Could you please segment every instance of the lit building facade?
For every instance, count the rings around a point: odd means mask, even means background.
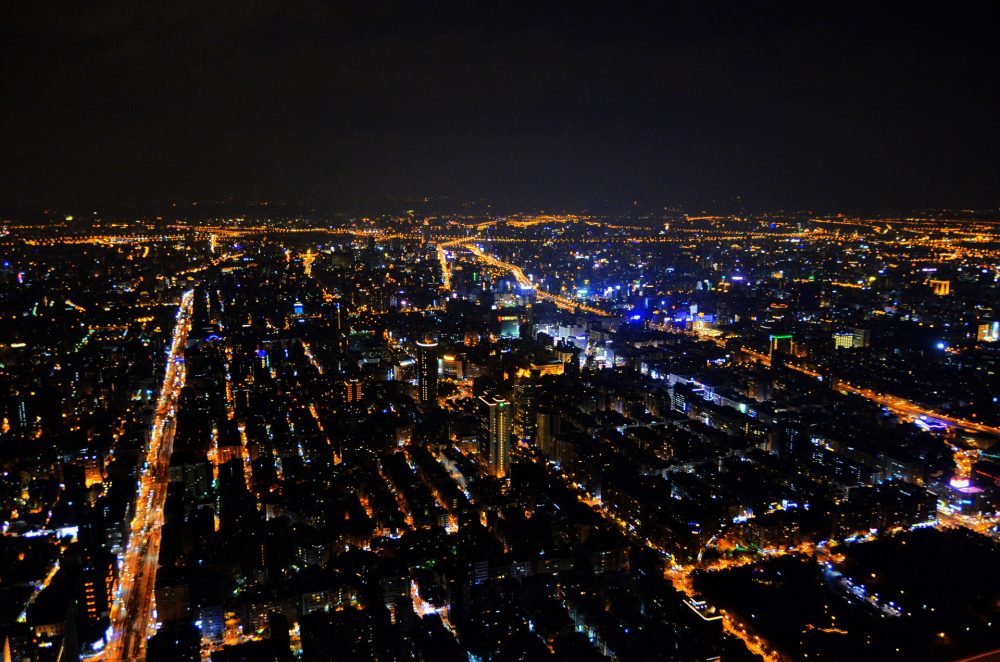
[[[489,473],[496,478],[508,478],[510,467],[510,445],[512,422],[512,406],[505,398],[487,395],[479,397],[481,424],[482,428],[481,449]]]
[[[417,342],[418,379],[419,401],[423,404],[435,404],[437,400],[438,386],[438,343],[432,342]]]

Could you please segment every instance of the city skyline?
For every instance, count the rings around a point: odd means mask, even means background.
[[[3,517],[0,632],[14,659],[159,660],[520,659],[670,659],[961,658],[994,653],[997,584],[981,574],[1000,556],[1000,405],[996,397],[1000,217],[955,211],[903,217],[672,214],[643,222],[591,215],[420,215],[412,211],[391,218],[235,218],[204,220],[56,218],[40,224],[4,224],[0,330],[0,458],[10,479],[0,493]],[[933,568],[940,555],[970,559],[963,567]]]

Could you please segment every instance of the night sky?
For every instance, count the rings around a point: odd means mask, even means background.
[[[897,10],[831,2],[820,15],[812,4],[741,3],[741,11],[714,2],[701,9],[665,10],[660,3],[389,3],[257,2],[253,0],[130,2],[8,3],[0,20],[0,74],[5,93],[0,108],[0,207],[276,199],[319,204],[330,210],[422,195],[484,200],[527,208],[571,209],[632,204],[707,209],[743,204],[752,209],[894,210],[921,207],[1000,207],[1000,114],[994,100],[1000,54],[997,3],[947,3],[933,12],[908,4]]]

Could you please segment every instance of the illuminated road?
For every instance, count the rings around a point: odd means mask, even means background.
[[[442,289],[451,290],[452,272],[445,252],[445,248],[463,248],[469,251],[479,260],[488,266],[507,271],[513,275],[520,286],[534,290],[538,299],[549,301],[561,309],[573,312],[579,311],[604,316],[610,316],[606,311],[580,303],[564,297],[547,292],[536,287],[519,266],[502,261],[495,257],[486,253],[474,243],[475,238],[461,238],[440,243],[437,247],[438,258],[442,268]]]
[[[539,299],[550,301],[559,308],[573,312],[579,311],[604,316],[610,316],[607,312],[597,308],[585,305],[558,295],[553,294],[537,288],[527,277],[520,266],[505,262],[485,253],[475,244],[470,243],[464,246],[481,261],[489,266],[506,270],[511,273],[522,287],[533,289]]]
[[[1000,436],[1000,427],[990,426],[966,419],[952,417],[923,407],[918,404],[900,397],[878,392],[868,388],[859,387],[839,379],[836,383],[836,389],[846,394],[852,394],[862,397],[885,407],[893,413],[905,418],[917,419],[921,416],[938,420],[957,427],[966,432],[974,432],[991,434]],[[822,373],[790,362],[785,362],[785,367],[815,378],[823,378]],[[770,358],[766,355],[744,347],[741,351],[755,360],[770,367]]]
[[[600,502],[586,496],[580,492],[580,486],[572,481],[564,474],[557,474],[558,478],[571,490],[576,493],[580,502],[588,506],[610,525],[616,527],[624,535],[638,545],[646,547],[657,552],[664,558],[664,578],[670,581],[675,589],[692,598],[696,597],[690,574],[694,566],[676,566],[676,560],[670,553],[647,538],[640,535],[636,529],[622,520]],[[733,615],[721,610],[723,628],[732,635],[740,639],[751,653],[759,656],[766,662],[782,662],[783,658],[769,643],[753,632]],[[538,457],[527,457],[530,461],[538,463]]]
[[[191,324],[194,289],[183,294],[169,351],[164,379],[157,403],[146,456],[146,465],[141,473],[129,539],[120,570],[115,602],[111,616],[113,633],[107,648],[106,660],[134,660],[143,658],[145,643],[152,625],[153,596],[163,520],[163,511],[169,479],[169,463],[173,442],[177,401],[185,380],[184,351]]]
[[[437,249],[437,254],[442,272],[442,288],[446,291],[451,291],[451,279],[452,277],[450,265],[448,261],[445,249],[445,244],[438,244]]]
[[[958,427],[969,432],[977,432],[1000,435],[1000,428],[986,425],[963,419],[956,418],[923,408],[916,404],[905,399],[887,394],[878,393],[870,389],[857,387],[842,381],[838,381],[837,390],[861,396],[884,406],[895,413],[916,418],[920,416],[924,416],[942,421]]]
[[[757,635],[747,629],[745,625],[736,619],[731,615],[723,611],[723,627],[725,631],[741,640],[749,652],[760,657],[766,662],[779,662],[783,659],[778,652],[770,648],[768,644]]]

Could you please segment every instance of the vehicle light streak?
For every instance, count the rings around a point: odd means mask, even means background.
[[[185,381],[184,351],[191,326],[191,317],[194,300],[194,289],[183,294],[168,355],[163,383],[156,406],[146,454],[146,466],[141,473],[128,544],[123,556],[111,614],[112,636],[106,650],[106,660],[132,660],[141,658],[151,623],[153,609],[155,578],[158,562],[164,508],[169,477],[169,462],[172,451],[177,403]]]
[[[518,284],[525,288],[532,288],[539,299],[549,301],[559,308],[573,312],[578,311],[604,316],[610,316],[606,311],[565,298],[537,288],[519,266],[502,261],[497,258],[487,254],[483,250],[473,243],[469,243],[464,246],[481,261],[489,266],[511,272]]]

